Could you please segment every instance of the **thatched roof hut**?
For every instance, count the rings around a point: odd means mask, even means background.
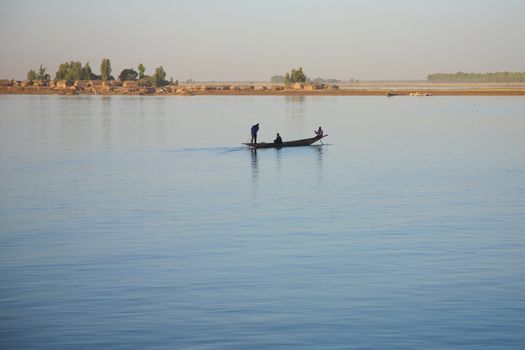
[[[55,87],[57,89],[61,89],[63,90],[67,88],[68,87],[73,85],[73,82],[65,80],[58,80],[57,82],[56,80]]]
[[[102,81],[102,86],[105,87],[118,87],[122,86],[122,82],[121,82],[117,80],[108,80],[106,81]]]
[[[90,88],[89,83],[89,81],[81,80],[76,80],[73,85],[78,88],[78,89],[83,90],[87,88]]]
[[[140,85],[138,81],[134,81],[128,80],[123,82],[122,87],[125,89],[137,89],[141,86]]]
[[[156,91],[155,87],[149,86],[139,89],[141,90],[138,91],[142,94],[152,94],[156,92]]]
[[[320,84],[310,83],[308,84],[304,84],[303,89],[309,91],[316,90],[320,90],[324,88],[324,84]]]
[[[47,81],[45,80],[34,80],[33,82],[33,86],[38,87],[47,87],[49,85]]]
[[[156,93],[167,94],[168,94],[172,93],[175,89],[175,87],[169,86],[163,86],[165,87],[161,87],[157,89],[156,88]]]
[[[301,83],[297,82],[292,85],[292,89],[297,90],[302,90],[304,87],[304,83]]]
[[[87,85],[88,88],[100,88],[102,85],[102,80],[90,80]]]

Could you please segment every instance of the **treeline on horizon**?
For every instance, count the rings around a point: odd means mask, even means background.
[[[105,58],[101,60],[100,69],[101,75],[94,74],[88,61],[84,66],[79,61],[73,61],[61,63],[58,70],[55,75],[55,80],[65,80],[69,81],[82,80],[101,80],[106,81],[115,79],[111,73],[112,71],[110,59]],[[166,73],[162,66],[155,68],[155,72],[150,76],[146,75],[144,65],[140,63],[136,71],[132,68],[127,68],[121,71],[117,79],[123,81],[129,80],[134,81],[139,81],[145,85],[163,86],[174,82],[171,77],[169,82],[166,79]],[[40,65],[38,72],[32,69],[27,74],[27,80],[40,80],[49,81],[52,77],[46,72],[47,68]]]
[[[298,82],[301,83],[307,82],[312,83],[323,83],[336,84],[342,81],[335,79],[326,79],[319,77],[313,79],[309,77],[303,72],[303,68],[299,67],[298,69],[293,69],[289,72],[283,75],[275,75],[271,77],[270,82],[278,84],[287,84],[285,85],[293,84]],[[349,81],[354,82],[354,78]]]
[[[456,73],[436,73],[428,75],[426,79],[430,82],[439,83],[502,83],[521,82],[525,82],[525,72],[499,72],[477,73],[466,73],[461,71]]]

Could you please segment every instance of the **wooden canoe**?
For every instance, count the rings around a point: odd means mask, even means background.
[[[283,142],[279,144],[273,143],[255,143],[257,144],[249,143],[242,143],[252,148],[277,148],[290,147],[307,146],[312,144],[320,140],[325,137],[329,136],[328,135],[324,135],[321,137],[317,137],[305,139],[289,141]]]

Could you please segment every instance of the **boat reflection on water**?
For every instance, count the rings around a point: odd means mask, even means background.
[[[256,199],[257,195],[258,181],[258,171],[259,173],[257,154],[257,149],[253,148],[251,149],[250,150],[251,156],[250,161],[251,167],[252,191],[252,199]]]
[[[251,153],[251,161],[252,175],[256,176],[258,172],[257,154],[257,150],[256,148],[252,148],[250,149]]]
[[[324,177],[323,160],[326,150],[324,150],[325,145],[318,144],[302,147],[264,149],[249,148],[249,158],[251,177],[251,197],[254,205],[257,209],[260,197],[269,183],[287,183],[291,178],[295,178],[300,174],[311,174],[311,177],[317,185],[321,185],[325,181]]]
[[[315,146],[310,146],[316,149],[319,162],[320,161],[322,161],[323,153],[323,146],[325,145],[313,145]]]
[[[319,183],[323,181],[323,159],[324,145],[316,145],[311,147],[315,147],[317,152],[317,171],[318,181]]]

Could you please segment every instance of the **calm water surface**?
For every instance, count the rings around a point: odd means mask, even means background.
[[[144,348],[151,349],[525,349],[525,97],[210,97],[106,97],[0,96],[0,349]],[[250,151],[239,144],[248,140],[250,125],[260,122],[259,141],[271,141],[279,131],[284,140],[309,137],[320,124],[329,135],[324,146]]]

